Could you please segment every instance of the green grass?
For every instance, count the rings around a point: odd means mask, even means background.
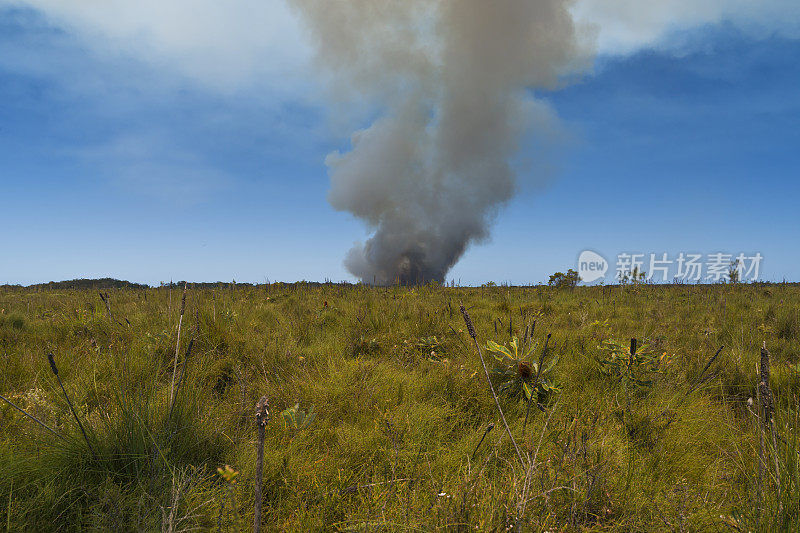
[[[272,414],[266,434],[263,494],[264,530],[501,531],[795,531],[800,529],[797,402],[800,392],[800,287],[794,285],[640,286],[562,290],[547,288],[370,288],[362,286],[276,285],[190,289],[183,323],[180,373],[188,339],[195,339],[171,416],[169,402],[181,293],[167,289],[110,289],[113,320],[94,290],[0,288],[0,392],[66,437],[57,439],[0,401],[0,531],[248,530],[252,528],[256,430],[253,409],[261,395],[269,396]],[[482,346],[489,340],[505,344],[536,322],[533,340],[540,348],[551,332],[549,357],[560,357],[549,376],[559,389],[543,398],[543,411],[533,406],[523,438],[526,403],[519,398],[499,397],[513,435],[531,467],[522,467],[503,427],[459,311],[461,301],[468,308]],[[778,441],[767,440],[769,463],[762,480],[763,510],[757,513],[759,432],[746,402],[756,394],[759,349],[763,341],[771,351]],[[632,336],[649,345],[661,362],[650,386],[630,388],[600,370],[601,343],[612,338],[627,346]],[[75,424],[47,362],[46,353],[55,353],[61,377],[98,455],[93,457]],[[316,417],[305,429],[290,427],[279,414],[299,402],[304,411],[314,406]],[[226,464],[240,473],[229,483],[216,470]],[[726,347],[702,377],[703,366],[722,344]],[[488,423],[496,425],[475,451]]]

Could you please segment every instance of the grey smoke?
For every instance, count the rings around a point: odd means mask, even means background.
[[[376,102],[380,116],[368,127],[352,135],[352,150],[327,157],[331,183],[328,199],[334,208],[352,213],[375,231],[368,241],[351,249],[344,262],[349,271],[366,282],[383,284],[441,281],[471,243],[485,241],[497,210],[515,194],[516,182],[512,160],[527,132],[547,133],[553,119],[548,107],[533,96],[533,89],[556,87],[564,77],[585,67],[587,54],[568,10],[570,1],[558,0],[291,0],[301,13],[317,45],[319,64],[331,75],[334,91]]]

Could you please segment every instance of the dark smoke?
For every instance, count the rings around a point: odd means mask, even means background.
[[[546,135],[554,120],[548,107],[531,95],[534,88],[554,88],[563,76],[581,69],[587,58],[564,0],[294,0],[318,45],[318,62],[330,74],[337,94],[357,95],[378,104],[381,116],[367,128],[352,135],[352,150],[328,156],[331,184],[329,200],[334,208],[352,213],[374,229],[373,237],[349,251],[344,265],[364,282],[384,284],[442,281],[471,243],[485,240],[496,211],[515,194],[515,176],[510,162],[527,131]]]

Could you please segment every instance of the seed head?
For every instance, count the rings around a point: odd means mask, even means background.
[[[470,317],[467,312],[464,306],[460,304],[460,311],[464,319],[469,334],[474,340],[476,337],[476,333]]]
[[[53,353],[48,353],[47,357],[52,370],[53,374],[57,376],[58,374],[58,369],[55,362]]]
[[[180,315],[183,316],[185,311],[187,285],[185,283],[184,285],[184,289],[181,302]]]
[[[267,396],[263,396],[258,402],[256,406],[256,411],[255,416],[257,425],[261,427],[265,427],[269,419],[269,412],[268,408],[269,404]]]

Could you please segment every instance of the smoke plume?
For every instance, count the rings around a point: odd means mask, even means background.
[[[366,282],[382,284],[442,281],[470,244],[486,239],[496,211],[514,195],[517,183],[511,161],[527,132],[550,128],[552,119],[547,107],[533,96],[535,88],[554,88],[564,76],[583,67],[587,57],[568,9],[570,2],[563,0],[294,0],[317,45],[319,65],[329,73],[336,91],[376,103],[379,115],[370,126],[352,135],[352,150],[327,157],[331,183],[328,199],[334,208],[352,213],[375,231],[366,243],[356,245],[345,258],[346,269]]]

